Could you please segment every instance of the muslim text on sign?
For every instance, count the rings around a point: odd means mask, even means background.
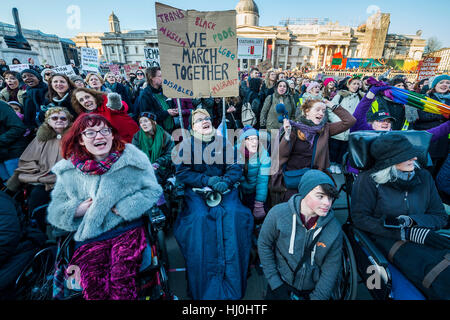
[[[163,80],[163,89],[166,96],[172,98],[213,97],[226,97],[237,96],[239,91],[236,29],[236,14],[234,10],[224,11],[202,12],[194,10],[183,10],[165,5],[160,3],[156,3],[156,15],[160,64]]]
[[[59,74],[63,74],[69,77],[73,76],[77,75],[76,74],[71,65],[66,65],[64,66],[59,66],[52,69],[55,73]]]
[[[439,57],[427,57],[429,58],[425,58],[419,63],[418,72],[418,81],[422,81],[421,80],[430,78],[436,75],[437,70],[439,66],[441,58]]]
[[[264,39],[248,38],[238,38],[238,59],[262,59],[263,57],[263,53]]]

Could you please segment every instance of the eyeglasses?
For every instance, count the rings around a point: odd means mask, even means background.
[[[82,132],[82,133],[86,138],[91,139],[95,138],[97,135],[97,133],[99,133],[103,136],[109,136],[112,132],[111,128],[102,128],[102,129],[97,131],[93,130],[87,130]]]
[[[194,124],[200,123],[204,121],[211,121],[211,118],[209,117],[205,117],[207,118],[198,119],[194,121]]]
[[[253,142],[257,142],[258,141],[258,137],[246,137],[245,140]]]
[[[144,76],[144,74],[142,73],[137,73],[136,75],[140,76]]]
[[[49,118],[53,121],[59,121],[57,120],[66,121],[68,120],[67,117],[63,116],[60,117],[56,116],[52,116]]]

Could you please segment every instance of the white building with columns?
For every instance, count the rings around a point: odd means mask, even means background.
[[[274,68],[291,69],[305,67],[316,69],[330,67],[333,54],[340,52],[345,58],[408,59],[421,60],[426,43],[421,37],[421,30],[413,35],[404,35],[388,34],[390,19],[390,14],[378,12],[369,17],[366,23],[356,28],[349,26],[343,26],[336,22],[332,22],[328,19],[303,18],[297,19],[287,19],[283,21],[284,26],[271,26],[263,27],[258,25],[260,11],[254,0],[240,0],[235,9],[237,13],[237,36],[244,38],[264,38],[264,51],[263,60],[270,60]],[[245,69],[262,61],[244,60],[239,63],[241,69]]]

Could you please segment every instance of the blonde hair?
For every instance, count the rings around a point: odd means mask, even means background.
[[[390,166],[390,167],[383,169],[371,174],[372,179],[378,184],[383,184],[396,181],[399,177],[399,170],[396,169],[395,165]],[[417,161],[414,161],[414,167],[416,168],[420,168],[420,166]]]
[[[108,80],[106,80],[109,75],[113,75],[114,78],[114,80],[116,75],[112,72],[107,72],[103,78],[104,83],[105,82]]]
[[[88,85],[89,83],[89,81],[92,76],[96,76],[100,81],[102,85],[104,84],[104,80],[103,79],[99,74],[95,73],[88,73],[85,79],[85,81]]]

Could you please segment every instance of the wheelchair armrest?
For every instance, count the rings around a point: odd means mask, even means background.
[[[361,244],[368,252],[369,255],[374,259],[377,264],[383,267],[387,268],[389,263],[386,258],[381,252],[373,243],[371,239],[362,231],[356,228],[352,228],[354,235]]]

